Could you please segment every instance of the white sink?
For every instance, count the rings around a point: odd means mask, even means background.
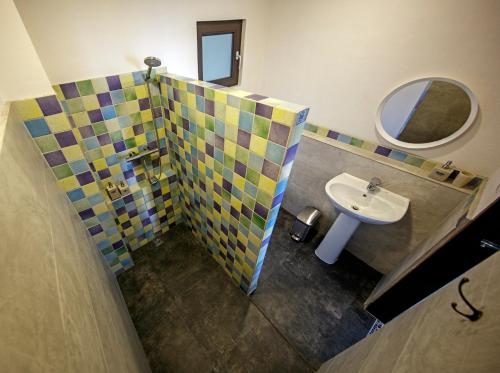
[[[408,208],[410,200],[380,187],[376,187],[372,192],[367,189],[369,182],[346,173],[342,173],[329,181],[325,187],[326,193],[340,213],[336,220],[315,252],[318,257],[326,263],[331,264],[335,262],[347,242],[361,222],[373,224],[388,224],[396,222],[403,218]]]

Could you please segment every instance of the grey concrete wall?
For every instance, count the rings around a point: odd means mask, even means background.
[[[0,350],[1,372],[150,372],[149,367],[115,278],[97,251],[80,219],[64,193],[58,186],[55,178],[21,122],[13,118],[0,115],[0,339]]]
[[[397,223],[386,225],[377,225],[361,224],[347,245],[347,250],[369,265],[383,273],[389,272],[405,257],[410,253],[440,225],[444,223],[454,207],[464,202],[468,196],[464,193],[358,155],[307,137],[303,135],[292,170],[282,207],[293,214],[297,214],[303,207],[311,205],[323,212],[319,224],[320,233],[324,235],[338,215],[325,192],[325,184],[333,177],[343,172],[367,180],[375,176],[381,178],[384,188],[411,199],[409,210],[403,219]]]

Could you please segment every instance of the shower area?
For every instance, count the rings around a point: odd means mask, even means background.
[[[231,88],[168,74],[157,57],[146,57],[146,70],[54,85],[55,95],[14,102],[13,106],[86,227],[96,247],[117,276],[135,265],[131,253],[151,242],[160,248],[161,242],[169,239],[168,230],[181,224],[189,228],[196,241],[247,295],[255,290],[267,247],[278,213],[308,111],[306,107]]]

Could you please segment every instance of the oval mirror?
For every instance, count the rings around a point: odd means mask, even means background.
[[[392,91],[382,102],[378,109],[376,127],[381,136],[390,142],[401,147],[417,149],[434,147],[450,142],[462,134],[472,125],[478,110],[477,100],[471,90],[460,82],[445,78],[423,78],[405,84]]]

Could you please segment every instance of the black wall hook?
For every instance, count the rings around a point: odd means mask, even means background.
[[[483,312],[475,308],[465,297],[463,293],[462,288],[464,284],[470,281],[468,278],[465,277],[460,280],[458,287],[458,289],[460,296],[466,305],[472,310],[472,314],[467,314],[462,312],[457,309],[457,303],[453,302],[451,305],[454,311],[470,320],[471,321],[476,321],[480,319],[483,313]]]

